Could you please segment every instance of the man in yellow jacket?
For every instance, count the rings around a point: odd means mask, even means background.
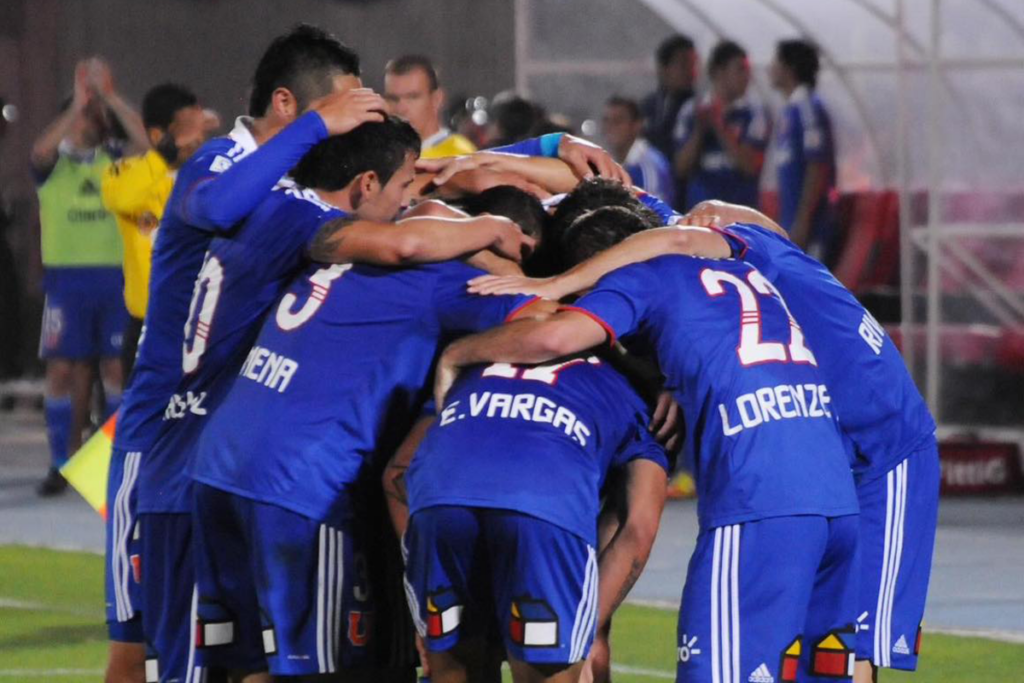
[[[155,234],[174,183],[176,169],[196,151],[206,139],[206,128],[204,114],[195,95],[185,87],[174,84],[161,84],[151,89],[143,99],[142,118],[152,148],[143,155],[124,158],[109,167],[103,178],[101,189],[103,201],[108,211],[115,215],[123,243],[124,297],[129,319],[124,335],[122,359],[126,378],[130,376],[147,306],[151,255]]]
[[[420,159],[427,159],[463,155],[475,152],[476,148],[469,139],[441,125],[440,116],[445,103],[444,90],[440,87],[437,71],[429,58],[421,55],[406,55],[388,62],[385,68],[385,97],[390,113],[407,120],[420,136],[422,142]]]

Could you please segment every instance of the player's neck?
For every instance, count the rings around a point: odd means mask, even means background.
[[[355,215],[355,207],[351,197],[350,186],[347,186],[339,190],[331,191],[316,189],[315,191],[319,198],[323,201],[351,215]]]
[[[437,135],[441,131],[441,127],[438,121],[435,119],[430,122],[423,130],[420,134],[421,140],[424,142]]]
[[[269,115],[253,119],[250,129],[252,135],[257,144],[261,146],[271,139],[284,128],[287,124],[276,117],[277,116]]]

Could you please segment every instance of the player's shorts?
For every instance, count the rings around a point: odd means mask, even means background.
[[[141,558],[139,546],[140,533],[137,521],[137,476],[142,453],[137,451],[129,452],[115,448],[112,453],[108,475],[106,510],[105,585],[106,618],[111,642],[143,643],[141,616]]]
[[[678,683],[780,683],[846,680],[853,675],[857,594],[856,586],[858,519],[856,515],[831,518],[811,515],[772,518],[701,530],[686,578],[678,624],[677,679]]]
[[[344,514],[330,520],[314,520],[276,506],[259,502],[196,483],[194,516],[195,556],[198,592],[198,619],[196,637],[200,661],[207,667],[251,672],[269,669],[274,676],[308,676],[361,667],[368,661],[372,607],[366,587],[365,566]]]
[[[931,568],[937,522],[940,470],[937,445],[934,441],[926,447],[915,452],[883,476],[857,487],[861,509],[860,530],[861,567],[859,578],[861,588],[858,621],[857,658],[871,661],[877,666],[912,671],[916,669],[921,642],[921,628]]]
[[[146,642],[146,683],[199,682],[203,680],[203,669],[196,659],[193,634],[196,606],[195,576],[192,555],[192,522],[190,514],[171,514],[143,513],[138,516],[141,529],[142,563],[145,573],[145,580],[142,587],[143,601],[143,630]]]
[[[45,302],[40,343],[40,357],[78,360],[102,357],[115,358],[120,356],[123,342],[123,334],[128,317],[123,298],[123,275],[120,268],[97,267],[78,268],[47,268],[44,275]]]
[[[533,664],[572,664],[585,659],[593,642],[597,620],[597,559],[595,550],[583,539],[549,522],[514,511],[439,505],[414,512],[402,545],[407,555],[406,590],[416,626],[431,652],[451,650],[462,638],[487,637],[496,618],[508,656]]]

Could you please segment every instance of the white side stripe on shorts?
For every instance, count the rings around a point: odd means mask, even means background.
[[[596,551],[588,545],[588,555],[581,598],[578,605],[570,640],[570,647],[569,662],[576,662],[582,660],[588,637],[593,631],[596,624],[598,605],[598,570]]]
[[[205,668],[195,665],[196,630],[198,622],[198,616],[197,612],[198,602],[198,587],[194,585],[193,590],[189,626],[189,640],[188,661],[186,677],[185,683],[205,683]]]
[[[122,622],[132,619],[135,613],[129,597],[129,581],[132,574],[131,563],[128,551],[128,544],[134,525],[138,522],[132,516],[130,506],[130,496],[136,482],[141,452],[130,452],[126,454],[121,481],[114,501],[113,510],[108,512],[113,515],[111,531],[113,535],[112,544],[111,569],[117,619]]]
[[[711,619],[712,683],[740,683],[740,641],[738,573],[741,525],[732,525],[715,529],[711,582]]]
[[[317,599],[317,652],[318,668],[320,673],[335,673],[337,669],[337,659],[340,643],[339,639],[340,623],[342,613],[344,537],[341,531],[322,524],[319,530],[318,559]]]
[[[873,637],[874,651],[873,661],[876,666],[891,667],[892,628],[892,617],[895,592],[902,556],[906,507],[908,460],[904,460],[886,474],[886,513],[881,577],[876,606]]]

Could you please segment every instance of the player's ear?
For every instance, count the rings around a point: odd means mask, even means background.
[[[443,88],[439,87],[431,93],[431,103],[434,110],[439,113],[443,109],[446,99],[446,94]]]
[[[150,127],[146,129],[147,136],[150,142],[151,146],[155,148],[161,141],[164,137],[165,131],[157,127]]]
[[[381,187],[378,176],[375,171],[371,170],[361,174],[353,181],[351,202],[354,209],[357,210],[365,203],[372,200],[380,193]]]
[[[289,89],[283,87],[279,87],[272,92],[270,108],[277,117],[290,122],[299,116],[299,107],[297,99]]]

